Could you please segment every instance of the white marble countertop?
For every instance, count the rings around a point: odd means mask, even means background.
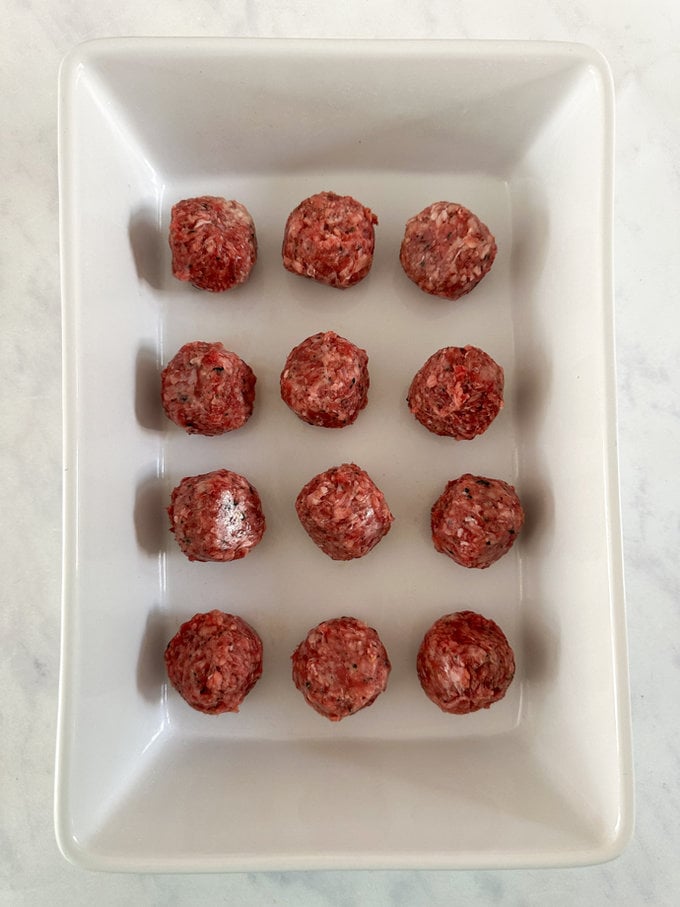
[[[443,0],[316,2],[312,0],[166,0],[162,2],[7,0],[1,46],[3,137],[0,147],[2,163],[2,360],[12,391],[3,408],[4,527],[1,557],[3,578],[0,741],[2,808],[0,812],[0,904],[156,904],[216,902],[242,904],[494,904],[672,904],[680,886],[680,830],[676,776],[679,762],[680,622],[678,563],[680,497],[676,464],[680,441],[680,316],[676,297],[680,278],[680,167],[680,8],[674,0],[551,0],[489,0],[480,7]],[[89,38],[124,35],[226,35],[320,37],[442,37],[544,39],[587,42],[607,56],[615,78],[617,118],[615,251],[616,327],[621,483],[628,610],[637,809],[635,838],[619,859],[603,866],[561,871],[256,873],[214,876],[147,876],[92,874],[73,868],[59,855],[54,838],[52,812],[54,747],[59,659],[61,463],[60,358],[56,104],[58,62],[73,45]]]

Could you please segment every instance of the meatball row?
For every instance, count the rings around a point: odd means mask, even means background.
[[[502,629],[493,621],[469,609],[441,616],[427,631],[417,653],[416,670],[423,692],[445,713],[461,715],[487,708],[504,697],[515,673],[514,653]],[[181,626],[166,647],[164,658],[169,681],[189,706],[206,714],[236,712],[263,673],[263,644],[257,632],[239,616],[215,610],[196,614]],[[324,621],[310,630],[291,655],[293,683],[313,710],[335,723],[373,704],[386,689],[391,667],[389,656],[376,630],[354,617],[345,616]]]
[[[347,289],[365,278],[372,267],[375,244],[374,226],[379,222],[377,216],[354,198],[326,191],[305,198],[287,217],[281,253],[284,267],[291,273],[339,289]],[[182,199],[172,207],[169,235],[173,276],[207,292],[224,292],[242,284],[248,279],[257,259],[257,240],[253,218],[241,202],[212,196]],[[466,206],[440,200],[428,206],[407,221],[398,258],[407,277],[426,293],[455,301],[470,292],[491,269],[497,253],[496,241],[488,228]]]
[[[161,401],[167,417],[190,434],[215,436],[241,428],[253,413],[256,377],[249,365],[218,342],[194,341],[183,345],[161,372]],[[464,347],[445,347],[430,356],[413,378],[407,396],[408,407],[417,420],[432,433],[468,441],[486,431],[503,407],[504,375],[503,368],[481,349],[469,345]],[[306,424],[327,428],[342,428],[353,424],[367,404],[370,381],[367,352],[331,330],[312,335],[293,348],[287,358],[280,376],[280,395],[287,406]]]
[[[203,562],[229,562],[243,558],[262,540],[266,524],[259,493],[243,475],[221,468],[208,474],[186,477],[173,490],[168,511],[171,530],[180,548],[189,560]],[[332,560],[347,561],[364,557],[386,536],[394,519],[383,494],[365,470],[352,462],[328,469],[312,478],[299,492],[295,506],[300,523],[316,546]],[[431,509],[431,533],[435,549],[467,568],[486,569],[507,553],[514,543],[524,523],[524,511],[514,488],[502,480],[465,474],[448,484]]]

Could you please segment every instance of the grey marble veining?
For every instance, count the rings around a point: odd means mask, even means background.
[[[680,255],[680,51],[680,8],[674,0],[623,0],[488,1],[482,7],[439,0],[318,3],[313,0],[172,0],[162,3],[8,0],[0,43],[2,138],[0,145],[1,352],[6,391],[2,412],[3,516],[0,687],[4,694],[0,717],[0,904],[183,904],[202,903],[328,905],[510,904],[671,905],[680,887],[677,775],[679,767],[680,621],[678,558],[680,519],[677,460],[680,447]],[[57,852],[51,823],[59,632],[61,468],[59,288],[56,163],[56,78],[60,59],[73,44],[96,36],[127,35],[197,35],[528,38],[581,41],[598,47],[610,60],[617,91],[615,237],[616,335],[621,478],[636,772],[637,816],[635,837],[623,856],[608,865],[567,871],[271,873],[222,876],[119,876],[86,873],[69,866]]]

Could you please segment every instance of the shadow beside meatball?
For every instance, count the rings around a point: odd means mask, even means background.
[[[128,223],[128,234],[130,245],[134,259],[138,278],[154,289],[161,289],[163,285],[163,266],[165,259],[161,251],[163,247],[163,239],[157,217],[149,207],[140,207],[133,212]]]
[[[136,418],[139,425],[146,429],[159,431],[166,427],[167,421],[162,409],[160,389],[160,366],[155,349],[147,345],[142,345],[138,348],[135,364],[135,398],[134,405]]]
[[[525,515],[525,522],[518,540],[522,550],[526,553],[534,544],[547,545],[554,536],[555,522],[555,504],[554,495],[548,482],[542,478],[543,474],[537,457],[532,460],[531,466],[533,470],[531,476],[519,482],[518,492]]]
[[[156,603],[148,614],[138,656],[136,677],[138,690],[145,700],[152,703],[158,702],[161,697],[162,686],[166,680],[164,657],[165,648],[172,633],[168,633],[167,618],[161,608]]]
[[[556,675],[559,662],[560,650],[559,639],[556,627],[548,624],[548,617],[538,604],[525,601],[523,617],[519,630],[522,671],[524,680],[533,683],[537,682],[544,683],[551,682]]]
[[[155,469],[137,484],[134,512],[135,533],[139,547],[150,556],[156,556],[166,548],[168,528],[168,519],[166,511],[169,501],[164,481],[158,476]]]

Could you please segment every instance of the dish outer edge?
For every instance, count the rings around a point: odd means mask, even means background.
[[[617,438],[615,319],[613,286],[614,136],[615,127],[614,86],[610,65],[602,52],[584,43],[551,41],[440,39],[347,39],[172,37],[94,38],[74,46],[62,59],[58,75],[58,109],[57,114],[62,363],[62,561],[60,663],[55,763],[54,822],[56,842],[64,858],[80,868],[116,872],[216,872],[249,870],[392,869],[473,869],[575,867],[609,861],[619,856],[632,838],[634,827],[634,783],[632,759],[632,735]],[[493,50],[507,56],[561,51],[594,67],[601,81],[604,103],[604,157],[607,168],[603,176],[602,206],[605,255],[602,294],[605,323],[606,395],[606,418],[605,422],[607,490],[606,496],[615,704],[620,778],[619,816],[613,837],[600,847],[577,854],[547,853],[533,858],[500,852],[492,854],[396,854],[388,859],[378,854],[326,855],[237,855],[231,860],[224,857],[171,861],[89,857],[85,849],[76,845],[66,829],[64,774],[68,758],[66,734],[70,714],[66,691],[72,668],[68,642],[74,631],[68,602],[72,601],[75,579],[75,553],[73,549],[77,519],[77,444],[73,423],[77,386],[73,353],[75,349],[72,299],[76,283],[75,271],[69,251],[66,195],[72,191],[71,162],[72,103],[79,69],[101,50],[121,54],[145,47],[150,51],[181,47],[187,51],[208,47],[215,52],[226,47],[255,49],[260,52],[303,50],[323,46],[349,51],[362,45],[391,52],[455,51],[458,56],[473,57]]]
[[[614,192],[615,170],[615,88],[612,72],[606,57],[599,51],[589,47],[591,65],[597,70],[602,84],[604,107],[605,170],[602,203],[604,236],[603,313],[605,320],[605,358],[609,365],[606,372],[606,390],[607,502],[606,521],[608,532],[610,603],[616,720],[620,784],[618,821],[604,860],[617,858],[629,844],[634,832],[635,816],[634,772],[632,750],[632,722],[628,657],[628,641],[620,491],[620,470],[618,453],[617,378],[615,333],[616,329],[616,314],[614,300]]]
[[[76,377],[73,353],[75,349],[72,299],[75,289],[75,271],[68,241],[70,225],[66,221],[66,215],[73,207],[65,202],[67,191],[71,192],[72,148],[70,138],[72,131],[72,95],[76,88],[77,71],[82,64],[82,54],[80,45],[68,52],[61,62],[58,75],[57,110],[58,183],[59,203],[59,257],[60,267],[62,359],[61,364],[62,392],[62,552],[60,656],[54,791],[54,823],[56,842],[63,856],[73,864],[86,868],[87,864],[67,831],[67,820],[64,802],[67,798],[65,769],[69,756],[67,749],[67,728],[70,723],[70,706],[66,692],[72,673],[69,641],[73,633],[73,614],[69,604],[73,599],[76,566],[74,545],[77,523],[77,446],[73,424],[75,403]]]
[[[547,52],[554,53],[560,52],[569,57],[580,58],[596,67],[613,93],[613,82],[608,61],[599,50],[583,42],[548,40],[443,38],[374,38],[368,37],[342,38],[254,37],[242,36],[223,37],[207,36],[122,36],[90,38],[73,46],[62,59],[58,77],[61,84],[68,76],[67,71],[101,51],[121,56],[141,49],[150,54],[167,50],[190,52],[196,50],[222,52],[227,48],[246,50],[250,53],[267,54],[275,51],[287,54],[313,50],[320,48],[348,53],[359,48],[369,47],[374,51],[389,53],[405,52],[416,55],[446,51],[464,58],[475,58],[493,51],[503,56],[538,56]]]

